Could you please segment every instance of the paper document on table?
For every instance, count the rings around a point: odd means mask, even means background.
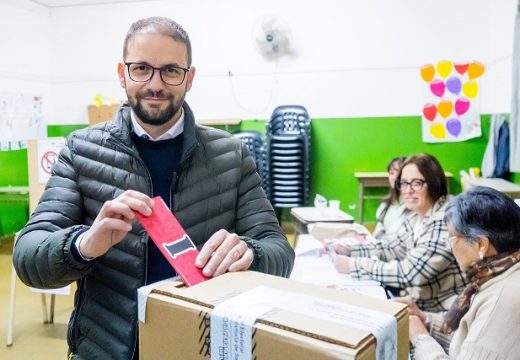
[[[349,223],[317,222],[308,225],[309,234],[318,239],[340,239],[345,237],[362,236],[367,236],[371,234],[363,225],[355,223]]]
[[[336,289],[343,291],[356,293],[381,299],[387,299],[386,293],[378,282],[370,280],[354,280],[350,275],[339,273],[335,268],[328,255],[316,256],[312,254],[310,255],[301,255],[296,257],[292,273],[290,279]]]
[[[313,254],[320,253],[324,248],[323,243],[319,240],[315,238],[310,235],[300,235],[297,240],[295,249],[294,250],[296,256],[307,254]]]

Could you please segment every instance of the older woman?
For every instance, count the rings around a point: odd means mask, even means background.
[[[364,244],[347,246],[339,244],[334,245],[338,255],[332,255],[332,259],[338,271],[348,273],[355,279],[370,279],[378,281],[384,286],[405,289],[410,297],[415,300],[421,309],[436,312],[447,310],[458,292],[464,285],[464,279],[447,244],[447,228],[443,218],[447,193],[447,181],[443,170],[436,158],[427,154],[420,154],[409,157],[403,164],[397,179],[395,192],[399,191],[407,208],[411,213],[404,222],[395,236],[390,239],[385,238],[377,241]]]
[[[520,209],[514,201],[494,189],[483,187],[475,187],[453,199],[447,207],[445,216],[450,236],[449,240],[455,257],[462,270],[466,273],[468,284],[444,317],[440,314],[430,314],[420,311],[415,305],[409,303],[410,317],[410,339],[415,348],[414,353],[415,359],[443,359],[448,357],[442,345],[446,348],[449,343],[449,359],[520,359],[520,353],[520,266]]]

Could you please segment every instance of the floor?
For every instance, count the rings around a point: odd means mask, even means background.
[[[31,292],[29,288],[17,279],[14,326],[13,345],[9,347],[6,346],[9,308],[9,302],[12,266],[11,261],[13,243],[11,239],[3,238],[0,250],[0,360],[20,360],[29,358],[37,360],[47,360],[66,359],[67,355],[66,333],[69,316],[72,310],[73,295],[56,295],[54,320],[54,324],[44,324],[42,307],[41,294]],[[47,294],[47,306],[50,306],[50,296]]]
[[[44,324],[42,307],[41,294],[34,293],[17,278],[15,309],[13,344],[10,348],[6,346],[9,308],[9,302],[12,267],[11,261],[13,244],[12,239],[2,238],[0,250],[0,360],[25,360],[29,357],[33,360],[47,360],[66,359],[67,346],[66,341],[67,324],[72,309],[73,295],[56,295],[54,324]],[[283,226],[288,233],[289,242],[293,243],[292,228]],[[47,306],[50,306],[50,299],[47,294]]]

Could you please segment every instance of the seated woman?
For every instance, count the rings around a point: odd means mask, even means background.
[[[459,265],[466,274],[468,284],[445,315],[425,313],[409,302],[410,324],[410,339],[415,348],[414,353],[415,359],[520,359],[520,312],[518,306],[520,302],[520,207],[512,200],[503,194],[493,189],[485,187],[475,187],[453,199],[447,207],[445,217],[450,235],[449,240],[454,255]],[[445,343],[449,343],[449,358],[441,344],[447,347]]]
[[[380,282],[383,286],[404,289],[411,298],[415,300],[421,309],[436,312],[447,310],[458,292],[465,284],[463,276],[447,244],[447,227],[443,219],[447,193],[447,182],[444,172],[437,159],[427,154],[420,154],[409,157],[403,164],[397,179],[395,192],[400,191],[403,200],[410,214],[404,222],[393,239],[386,239],[359,245],[345,246],[341,244],[334,245],[337,255],[330,255],[338,271],[351,274],[354,279],[371,279]]]
[[[385,237],[390,237],[395,234],[405,219],[407,212],[404,202],[400,199],[400,195],[398,191],[394,191],[395,187],[395,183],[401,167],[406,158],[407,157],[396,157],[390,161],[387,167],[388,173],[388,178],[390,186],[390,193],[383,200],[376,212],[376,218],[377,222],[373,233],[374,239],[382,239]]]

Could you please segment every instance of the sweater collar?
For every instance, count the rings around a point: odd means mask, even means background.
[[[153,141],[158,141],[170,139],[174,138],[179,135],[182,134],[184,126],[184,111],[181,107],[181,114],[179,118],[174,125],[173,125],[163,134],[159,136],[154,140],[147,131],[137,122],[135,114],[132,110],[130,112],[132,127],[135,134],[140,137],[144,137]]]
[[[108,125],[108,130],[113,137],[117,138],[129,147],[133,147],[133,142],[131,136],[132,129],[131,108],[126,101],[119,110],[114,119]],[[188,104],[184,101],[183,105],[184,117],[184,128],[182,132],[183,136],[183,147],[181,159],[181,163],[187,160],[192,153],[199,144],[196,134],[196,130],[197,126],[195,122],[194,116]]]

